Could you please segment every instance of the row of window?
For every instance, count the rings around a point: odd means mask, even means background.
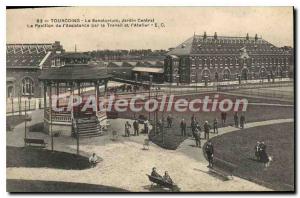
[[[252,64],[276,64],[281,64],[286,65],[290,64],[290,62],[288,58],[252,58],[246,59],[230,58],[232,57],[228,58],[192,58],[191,61],[191,65],[223,65],[223,63],[226,65],[231,65],[235,64],[236,65],[240,65],[238,64],[244,65],[244,63],[251,65]]]
[[[203,39],[204,38],[200,39],[195,38],[194,42],[201,43],[218,43],[223,44],[221,43],[228,44],[243,44],[250,43],[254,44],[255,43],[262,44],[266,44],[267,42],[263,40],[259,39],[258,40],[252,39],[246,40],[248,39],[225,39],[219,38],[221,39],[216,38],[218,39],[211,38]]]

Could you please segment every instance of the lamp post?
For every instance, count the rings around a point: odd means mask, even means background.
[[[24,118],[25,122],[25,126],[24,135],[24,139],[27,139],[27,121],[31,121],[31,118],[29,117],[27,117],[27,108],[26,110],[27,106],[26,108],[27,104],[26,102],[27,102],[25,99],[25,107],[24,112],[25,110],[24,114],[25,112],[25,120]],[[31,96],[29,96],[28,99],[29,101],[31,98]],[[26,144],[24,140],[25,145],[26,147]]]
[[[151,75],[149,75],[149,101],[151,97],[151,89],[153,76]],[[150,117],[151,115],[149,110],[149,112],[149,120],[150,122]]]
[[[137,87],[137,80],[138,74],[136,73],[134,73],[135,77],[135,89],[134,89],[136,93]]]

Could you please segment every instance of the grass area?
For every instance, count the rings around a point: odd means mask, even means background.
[[[123,189],[109,186],[97,185],[81,183],[66,182],[50,181],[28,180],[20,180],[8,179],[7,182],[7,191],[10,192],[127,192],[129,191]]]
[[[191,118],[194,113],[197,121],[199,121],[202,126],[206,119],[211,125],[216,116],[219,121],[219,126],[221,127],[220,123],[221,121],[221,116],[220,112],[178,112],[172,111],[174,112],[165,112],[164,115],[160,112],[158,112],[158,119],[162,119],[163,115],[165,120],[169,113],[173,118],[173,127],[170,129],[166,128],[164,129],[165,139],[165,145],[162,144],[162,139],[161,134],[155,137],[151,136],[152,141],[158,145],[168,149],[175,149],[186,139],[180,136],[180,121],[184,118],[187,123],[187,126],[190,126]],[[254,122],[275,119],[294,118],[294,108],[290,106],[258,106],[249,104],[246,113],[245,111],[246,122]],[[271,100],[256,98],[247,98],[249,103],[256,103],[279,104],[293,104],[286,102],[282,102],[270,99]],[[132,119],[135,117],[133,112],[128,111],[126,112],[118,113],[118,117],[123,118]],[[227,122],[225,126],[234,125],[234,112],[227,112]],[[185,98],[191,100],[197,98],[203,98],[203,95],[194,95],[190,96],[180,96],[180,98]],[[234,100],[237,98],[244,98],[239,96],[225,95],[220,95],[219,99],[220,98],[228,98]],[[143,115],[148,118],[149,113],[143,111],[140,113],[135,115],[137,118],[139,115]],[[191,129],[187,127],[187,133],[191,135]],[[215,94],[207,94],[212,98]],[[151,119],[153,119],[154,113],[151,113]],[[165,121],[165,127],[167,124]]]
[[[234,164],[237,165],[237,169],[235,170],[234,174],[273,189],[281,191],[290,191],[294,190],[294,173],[295,175],[294,166],[294,128],[293,123],[284,123],[282,124],[278,124],[256,127],[242,130],[226,134],[212,138],[212,141],[214,145],[215,157]],[[264,168],[264,164],[255,160],[254,149],[257,141],[264,141],[267,146],[267,153],[272,156],[273,160],[268,168]]]
[[[14,115],[10,116],[6,116],[6,123],[7,131],[11,131],[14,127],[23,122],[24,122],[25,116],[26,115]]]
[[[37,148],[27,147],[14,147],[6,146],[7,158],[6,164],[7,162],[7,167],[17,167],[40,168],[47,168],[66,169],[81,170],[85,169],[90,168],[90,165],[87,157],[79,156],[72,154],[64,152],[55,151],[53,152],[49,150]]]

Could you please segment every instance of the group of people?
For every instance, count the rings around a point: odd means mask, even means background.
[[[159,179],[160,179],[168,183],[173,184],[173,181],[169,175],[167,171],[166,170],[164,176],[162,176],[156,171],[156,167],[153,167],[152,169],[151,176],[156,178]]]
[[[197,147],[201,147],[201,134],[202,128],[198,121],[196,119],[194,115],[191,118],[191,128],[192,136],[195,138],[196,144]],[[209,139],[209,134],[211,129],[213,129],[213,133],[218,133],[218,121],[216,117],[213,121],[213,125],[211,126],[207,120],[205,121],[203,125],[204,135],[204,139]],[[181,133],[182,136],[187,136],[186,130],[187,126],[185,119],[182,119],[180,123]]]
[[[140,125],[138,120],[135,120],[132,125],[133,125],[133,130],[134,134],[132,135],[136,136],[139,136],[140,132]],[[129,137],[131,134],[130,130],[132,126],[131,125],[128,120],[127,122],[126,120],[125,125],[125,137]],[[143,124],[144,124],[144,133],[148,134],[149,130],[149,121],[147,120],[145,120]]]
[[[239,127],[243,129],[246,121],[245,116],[245,115],[243,112],[239,118],[238,113],[239,112],[235,112],[234,115],[234,123],[235,127],[239,128],[237,127]]]
[[[264,163],[266,168],[267,167],[268,167],[270,163],[270,162],[272,159],[269,155],[268,157],[267,150],[266,152],[267,147],[264,142],[260,142],[258,141],[255,147],[255,155],[257,160]]]

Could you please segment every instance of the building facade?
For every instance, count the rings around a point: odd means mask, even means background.
[[[7,44],[6,55],[6,81],[7,97],[41,97],[42,90],[41,83],[39,83],[38,77],[43,69],[48,69],[51,65],[51,61],[54,56],[58,53],[62,53],[64,51],[62,47],[58,41],[54,43],[26,44]]]
[[[179,83],[194,83],[207,81],[227,81],[240,79],[245,80],[268,78],[270,79],[274,78],[293,77],[293,56],[293,48],[289,47],[277,47],[258,36],[250,37],[248,34],[244,37],[240,37],[218,36],[216,32],[213,36],[207,36],[205,32],[203,35],[195,35],[167,53],[167,55],[164,61],[164,79],[166,82]]]

